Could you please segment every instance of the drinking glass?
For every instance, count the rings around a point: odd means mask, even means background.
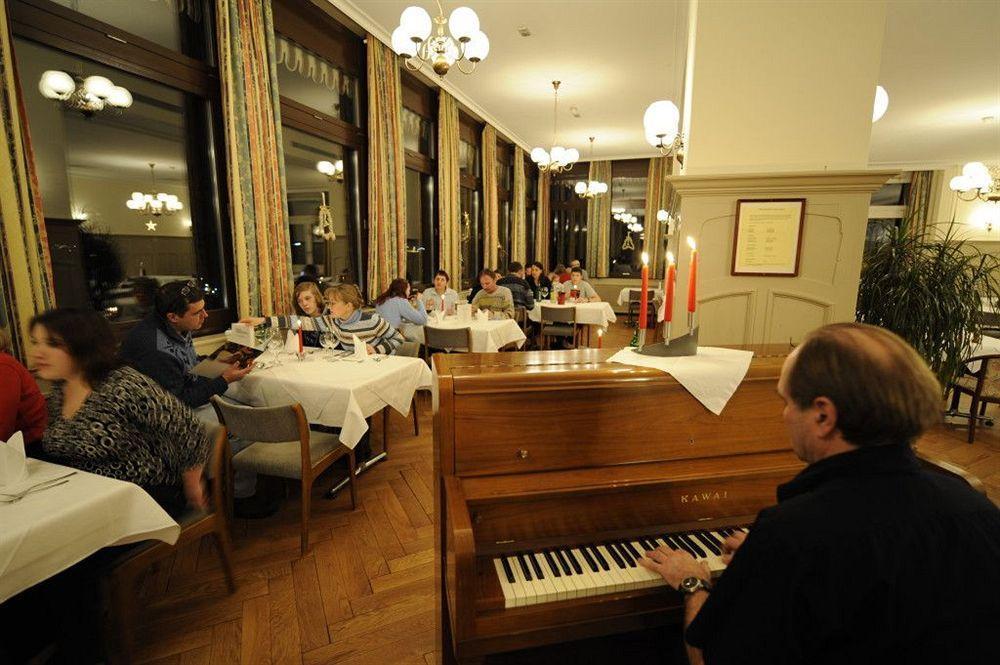
[[[284,346],[284,342],[281,336],[279,329],[272,327],[272,333],[266,346],[271,353],[276,365],[280,365],[283,364],[280,354]]]
[[[332,332],[328,331],[323,331],[320,336],[320,344],[322,348],[327,350],[332,351],[336,344],[336,339]]]

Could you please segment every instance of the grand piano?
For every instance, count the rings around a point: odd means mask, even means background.
[[[775,489],[805,466],[792,453],[782,419],[783,402],[775,390],[788,346],[756,347],[750,370],[720,417],[711,413],[672,377],[659,371],[607,362],[615,349],[434,356],[434,416],[437,579],[442,662],[479,663],[488,655],[680,623],[682,616],[682,597],[636,563],[643,550],[662,545],[688,551],[720,575],[719,542],[733,530],[747,529],[759,510],[775,502]]]

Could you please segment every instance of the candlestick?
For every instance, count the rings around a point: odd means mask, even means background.
[[[687,242],[690,247],[692,252],[691,257],[688,286],[688,299],[687,310],[689,314],[694,314],[696,310],[696,306],[697,298],[696,294],[697,290],[697,273],[698,255],[694,239],[688,235]]]
[[[642,252],[641,286],[640,303],[639,316],[639,330],[645,330],[647,325],[648,297],[648,289],[649,277],[648,262],[649,260],[648,253]]]

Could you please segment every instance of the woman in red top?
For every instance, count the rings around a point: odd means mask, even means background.
[[[41,394],[35,381],[27,369],[14,358],[6,353],[0,352],[0,441],[7,441],[15,432],[22,431],[26,444],[40,441],[47,425],[47,412],[45,400]]]

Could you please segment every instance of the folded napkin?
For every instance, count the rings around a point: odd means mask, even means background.
[[[292,330],[288,330],[286,336],[284,352],[290,354],[298,354],[298,336],[297,331]]]
[[[352,335],[352,342],[354,349],[353,354],[353,358],[358,361],[363,361],[368,358],[368,354],[366,344],[359,339],[357,335]]]
[[[457,313],[460,321],[464,322],[468,322],[471,318],[472,312],[471,304],[467,303],[461,303],[457,305]]]
[[[619,363],[657,369],[671,375],[708,409],[715,414],[719,415],[742,381],[748,370],[753,356],[753,352],[713,347],[698,347],[696,356],[674,357],[647,356],[637,353],[629,347],[613,355],[608,361]]]
[[[434,323],[438,323],[441,321],[443,313],[438,310],[433,310],[428,313],[428,318],[429,322]]]
[[[224,331],[227,341],[253,348],[260,348],[255,338],[253,325],[242,323],[233,323],[229,330]]]
[[[18,431],[7,442],[0,442],[0,488],[14,485],[22,481],[27,475],[26,459],[22,432]]]
[[[489,313],[481,309],[476,311],[475,316],[476,321],[482,322],[490,320]]]

